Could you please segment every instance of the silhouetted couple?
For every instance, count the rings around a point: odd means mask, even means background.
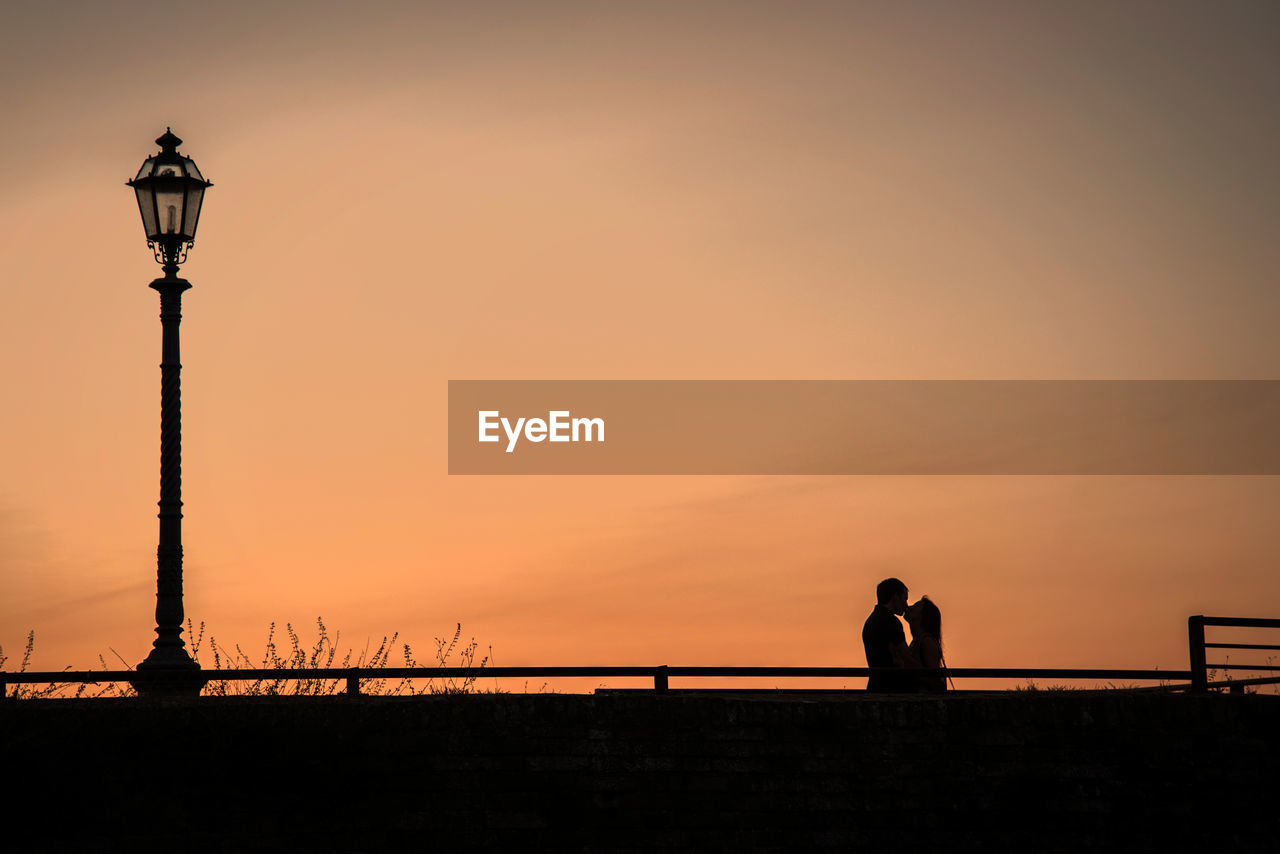
[[[925,596],[908,606],[908,587],[897,578],[888,578],[877,586],[877,605],[864,625],[862,634],[868,668],[888,668],[887,672],[876,672],[870,676],[866,690],[881,692],[941,692],[946,690],[946,679],[942,674],[930,675],[919,671],[943,668],[940,609]],[[903,616],[911,630],[912,640],[909,646],[898,616]]]

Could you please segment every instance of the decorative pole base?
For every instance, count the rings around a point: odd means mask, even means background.
[[[129,682],[140,696],[149,698],[196,697],[210,678],[189,655],[183,646],[157,645],[143,662],[139,663],[136,668],[138,675]]]
[[[200,671],[199,666],[189,655],[183,647],[154,647],[146,659],[137,665],[137,671],[148,671],[162,673],[170,671],[177,672]]]
[[[192,668],[170,668],[152,667],[145,661],[137,667],[138,675],[131,679],[130,683],[140,697],[151,699],[160,698],[197,697],[210,678],[192,662]]]

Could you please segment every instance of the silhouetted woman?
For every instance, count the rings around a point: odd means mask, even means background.
[[[907,608],[904,615],[912,634],[912,641],[908,649],[912,656],[914,666],[926,669],[937,669],[943,667],[941,631],[941,614],[937,606],[926,596]],[[942,674],[934,675],[918,674],[916,678],[917,690],[923,692],[945,692],[947,679]]]

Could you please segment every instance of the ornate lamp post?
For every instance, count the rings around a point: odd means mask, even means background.
[[[156,140],[162,151],[148,158],[133,180],[126,182],[136,193],[149,248],[163,266],[164,276],[149,283],[160,294],[162,330],[161,457],[156,635],[151,653],[136,669],[165,679],[139,679],[134,684],[140,693],[197,694],[204,683],[197,664],[188,654],[181,636],[184,619],[182,580],[182,549],[180,356],[179,333],[182,293],[192,285],[176,275],[195,237],[204,191],[210,186],[191,159],[176,151],[182,140],[168,130]]]

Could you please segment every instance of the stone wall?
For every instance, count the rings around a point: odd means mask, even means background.
[[[413,698],[222,698],[146,703],[134,700],[0,702],[0,772],[18,791],[3,798],[1,846],[15,840],[46,850],[286,851],[491,850],[612,851],[668,850],[847,851],[882,845],[907,851],[1280,850],[1280,697],[1122,693],[1118,692],[1019,692],[934,698],[654,695],[474,695]]]

